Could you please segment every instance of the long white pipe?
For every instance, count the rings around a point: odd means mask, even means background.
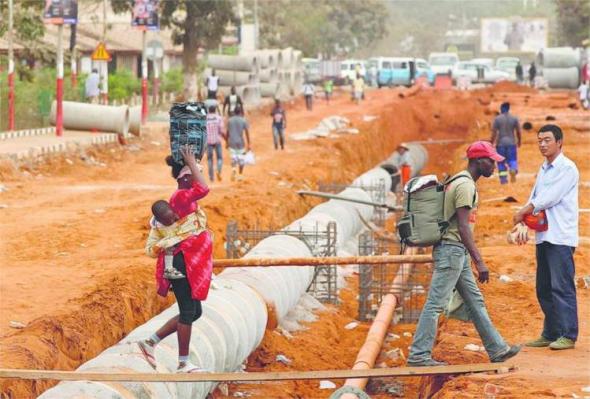
[[[263,267],[257,268],[233,268],[224,270],[215,280],[207,300],[203,302],[203,316],[193,324],[190,349],[191,361],[218,371],[235,371],[261,342],[270,317],[281,319],[296,305],[301,295],[305,293],[312,279],[313,269],[304,267]],[[177,306],[173,305],[162,313],[134,330],[117,345],[107,349],[98,356],[79,367],[79,371],[102,371],[173,372],[177,364],[177,339],[175,333],[165,339],[156,348],[158,371],[153,371],[139,352],[135,342],[147,337],[159,328],[164,322],[177,313]],[[63,382],[41,395],[42,399],[83,398],[127,399],[132,398],[203,398],[215,387],[214,383],[131,383],[109,384],[87,382]],[[337,200],[331,200],[314,208],[306,216],[286,227],[290,229],[297,227],[323,229],[331,220],[337,224],[337,252],[343,254],[347,253],[346,244],[361,231],[362,224],[358,213],[369,219],[373,212],[373,207]],[[286,235],[269,236],[257,244],[246,256],[251,257],[272,257],[311,256],[311,250],[305,243],[296,238]],[[380,168],[375,168],[360,176],[357,180],[373,184],[385,176]],[[370,200],[369,194],[360,188],[348,188],[339,194],[346,197]]]

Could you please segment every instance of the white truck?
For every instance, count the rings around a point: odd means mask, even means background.
[[[455,53],[441,52],[439,53],[431,53],[429,56],[428,62],[432,71],[435,75],[440,74],[449,74],[454,69],[455,65],[459,62],[459,56]]]

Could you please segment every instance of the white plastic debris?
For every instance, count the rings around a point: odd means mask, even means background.
[[[160,142],[156,141],[151,141],[151,144],[156,146],[160,146],[161,144]]]
[[[0,192],[4,192],[8,190],[7,189],[5,185],[0,184]]]
[[[70,165],[73,165],[74,163],[73,161],[68,158],[65,158],[65,162]]]
[[[351,330],[357,327],[360,324],[357,322],[351,322],[346,325],[343,327],[347,330]]]
[[[280,354],[276,356],[276,361],[282,363],[286,365],[288,365],[292,363],[292,360],[288,358],[284,355],[282,354]]]
[[[480,346],[475,344],[470,344],[472,343],[468,344],[464,347],[464,350],[476,352],[479,352],[480,350]]]
[[[408,332],[404,332],[402,335],[405,337],[412,337],[412,333]]]
[[[366,122],[370,122],[378,118],[377,116],[369,115],[364,115],[363,117],[363,121]]]
[[[421,285],[417,285],[413,287],[411,291],[413,295],[414,294],[418,294],[418,295],[426,293],[425,292],[425,290],[423,286]]]
[[[26,327],[27,326],[23,323],[18,321],[10,321],[9,323],[9,327],[17,329],[21,329]]]
[[[320,389],[334,389],[336,388],[336,384],[331,381],[327,380],[321,380],[320,383]]]
[[[590,386],[586,386],[586,387],[581,388],[581,391],[585,393],[590,393]]]
[[[514,281],[512,278],[506,275],[501,275],[499,278],[500,281],[504,283],[508,283]]]
[[[400,339],[400,336],[396,334],[392,333],[388,333],[387,336],[389,340],[396,340]]]

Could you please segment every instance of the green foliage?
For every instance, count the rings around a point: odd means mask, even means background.
[[[133,75],[132,72],[126,69],[121,69],[109,75],[108,79],[109,97],[110,100],[115,100],[120,101],[129,98],[134,94],[141,94],[141,80]]]
[[[13,0],[14,10],[14,27],[16,39],[20,41],[28,42],[33,41],[44,35],[44,27],[42,19],[42,12],[44,1],[26,0]],[[8,28],[8,0],[0,0],[0,36],[4,36]]]
[[[586,0],[554,0],[557,12],[558,32],[558,41],[559,45],[577,47],[582,45],[582,41],[590,38],[590,1]]]
[[[388,14],[388,9],[385,2],[381,0],[367,0],[363,1],[349,0],[327,0],[320,2],[309,0],[276,0],[263,3],[258,7],[260,31],[260,39],[262,47],[279,48],[290,46],[302,50],[305,55],[313,57],[320,53],[329,56],[335,54],[351,54],[361,49],[372,48],[373,43],[384,36],[387,32],[386,25]],[[253,0],[249,0],[246,4],[252,9]]]
[[[182,92],[184,83],[183,78],[182,70],[179,68],[169,69],[162,77],[161,90],[164,92],[169,92],[178,93]]]

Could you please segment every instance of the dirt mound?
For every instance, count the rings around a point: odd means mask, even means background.
[[[537,92],[537,90],[528,86],[518,84],[514,82],[506,81],[501,81],[491,86],[491,91],[495,92],[512,93],[527,93],[532,94]]]

